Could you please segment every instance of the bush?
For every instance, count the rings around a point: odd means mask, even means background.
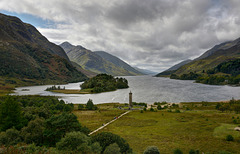
[[[191,149],[189,152],[189,154],[199,154],[200,153],[199,150],[195,150]]]
[[[232,135],[227,135],[226,140],[227,141],[233,141],[234,139]]]
[[[83,110],[84,109],[84,105],[83,104],[79,104],[78,106],[78,110]]]
[[[114,143],[112,144],[111,144],[107,147],[106,148],[104,152],[104,154],[121,154],[120,149],[118,145],[119,144]]]
[[[92,141],[95,142],[99,142],[101,147],[103,148],[102,151],[103,152],[105,151],[106,147],[107,147],[111,144],[116,143],[120,148],[120,152],[123,153],[127,153],[132,151],[132,150],[129,145],[124,139],[117,135],[113,134],[109,132],[104,132],[100,133],[92,137]]]
[[[183,154],[183,152],[179,149],[175,149],[174,152],[174,154]]]
[[[34,143],[37,145],[41,145],[43,142],[43,132],[45,128],[44,125],[44,120],[41,118],[37,118],[34,120],[30,121],[26,127],[22,128],[21,133],[22,138],[24,139],[25,143],[29,144]]]
[[[21,141],[20,134],[19,136],[19,131],[14,128],[6,130],[6,132],[1,132],[0,135],[0,145],[4,145],[8,146],[11,145],[15,145],[19,142]]]
[[[160,154],[158,147],[154,146],[151,146],[147,147],[147,148],[144,152],[144,154]]]
[[[177,109],[176,108],[175,113],[181,113],[179,109]]]
[[[157,108],[159,110],[163,109],[162,108],[161,105],[158,105]]]
[[[56,147],[58,150],[73,151],[77,150],[82,144],[87,143],[85,144],[89,145],[91,140],[90,139],[89,137],[88,137],[84,134],[80,132],[69,132],[71,133],[67,133],[65,137],[60,140],[56,145]]]

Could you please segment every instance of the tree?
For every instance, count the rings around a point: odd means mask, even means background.
[[[161,105],[157,105],[157,109],[160,110],[162,109]]]
[[[103,152],[105,151],[106,147],[107,147],[111,144],[116,143],[120,148],[120,152],[122,153],[131,152],[132,150],[129,145],[124,139],[119,136],[115,134],[113,134],[109,132],[104,132],[100,133],[92,137],[92,141],[95,142],[99,142],[101,147],[103,148],[102,151]]]
[[[94,102],[90,99],[89,99],[86,105],[86,108],[89,110],[96,110],[98,108],[92,103]]]
[[[19,130],[27,123],[26,120],[24,120],[23,116],[22,116],[20,103],[19,103],[12,98],[13,97],[8,96],[0,105],[0,131],[4,131],[10,128],[14,127]]]
[[[91,141],[89,137],[87,137],[84,133],[80,132],[71,132],[67,133],[65,137],[60,140],[56,145],[57,149],[59,150],[74,151],[78,149],[78,147],[85,143],[88,145],[89,145]]]
[[[36,119],[29,122],[27,127],[22,128],[21,133],[21,135],[24,140],[27,144],[36,143],[34,144],[39,145],[43,144],[43,132],[45,128],[44,125],[44,119],[40,118],[36,118]]]
[[[80,123],[78,122],[77,118],[74,114],[70,114],[64,113],[60,115],[54,115],[50,118],[46,120],[45,125],[46,125],[46,129],[44,131],[44,140],[46,145],[51,146],[55,146],[56,142],[60,141],[61,138],[65,136],[66,133],[74,131],[80,131],[86,134],[88,134],[90,130],[85,127],[82,127]]]
[[[149,148],[148,146],[144,152],[144,154],[160,154],[158,147],[154,146],[149,146]]]
[[[114,143],[112,144],[111,144],[107,147],[106,148],[104,152],[104,154],[121,154],[120,149],[118,145],[119,144]]]
[[[19,131],[14,128],[13,128],[6,130],[6,132],[1,132],[0,135],[0,145],[4,145],[8,146],[11,145],[15,145],[19,142],[21,141],[20,134],[19,136]]]

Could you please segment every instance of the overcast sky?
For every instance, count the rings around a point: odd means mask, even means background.
[[[81,45],[93,51],[100,50],[108,52],[119,57],[131,65],[155,71],[160,72],[181,61],[190,58],[195,58],[210,48],[217,44],[240,37],[240,0],[0,0],[0,12],[11,15],[16,15],[24,21],[36,26],[39,31],[51,41],[57,44],[67,41],[75,45]]]

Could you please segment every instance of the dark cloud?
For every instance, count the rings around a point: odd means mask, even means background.
[[[196,57],[215,45],[225,41],[236,39],[240,36],[240,29],[239,25],[240,21],[239,15],[240,9],[240,0],[201,0],[197,1],[193,0],[97,0],[80,1],[76,0],[54,0],[42,1],[22,0],[20,4],[18,0],[0,0],[0,9],[13,12],[30,14],[39,18],[55,23],[55,25],[49,28],[43,27],[37,27],[49,40],[58,44],[64,41],[68,41],[76,45],[81,45],[92,50],[103,50],[113,54],[121,58],[132,65],[153,70],[159,72],[183,60]]]

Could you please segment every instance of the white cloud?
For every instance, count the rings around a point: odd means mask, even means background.
[[[240,4],[239,0],[203,0],[199,1],[191,0],[184,0],[180,1],[176,0],[120,0],[90,0],[86,1],[80,0],[47,0],[38,0],[34,1],[30,0],[1,0],[0,3],[0,9],[20,13],[26,13],[55,22],[55,28],[46,28],[38,27],[39,31],[45,35],[49,40],[58,44],[64,41],[68,41],[73,44],[80,45],[92,50],[103,50],[118,56],[127,62],[133,65],[154,70],[159,72],[176,63],[189,58],[194,58],[215,45],[228,40],[233,40],[240,36],[240,20],[239,16],[240,8]]]

